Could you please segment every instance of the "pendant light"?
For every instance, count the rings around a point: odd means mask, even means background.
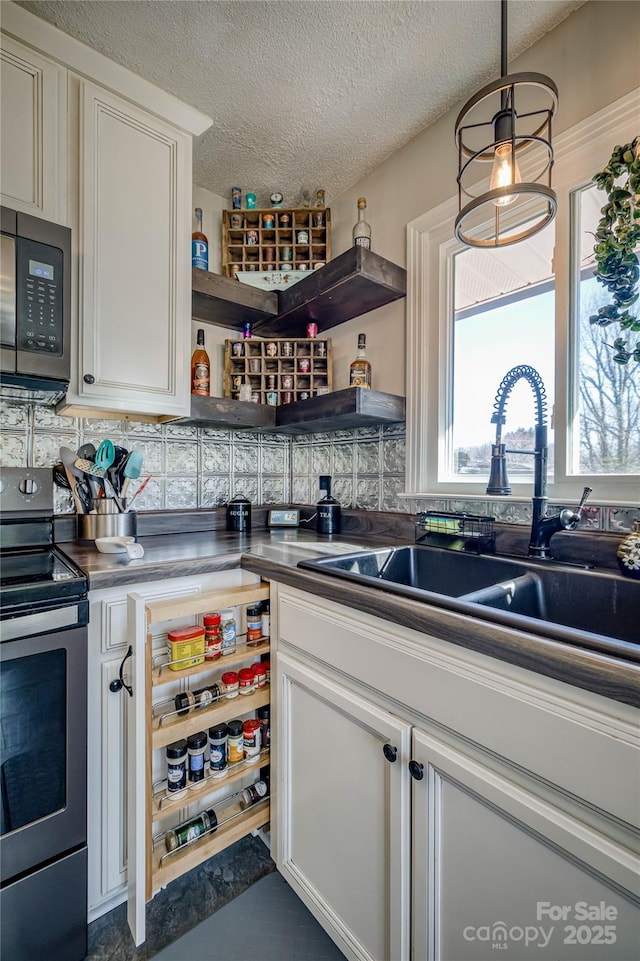
[[[467,101],[456,120],[455,133],[458,155],[458,196],[459,212],[455,222],[455,237],[469,247],[491,248],[511,245],[532,236],[553,220],[557,207],[556,195],[551,188],[553,157],[551,122],[558,103],[557,87],[549,77],[536,73],[507,74],[507,1],[501,0],[501,77],[481,89]]]

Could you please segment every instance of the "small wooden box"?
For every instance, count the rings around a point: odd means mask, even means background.
[[[222,211],[222,254],[223,276],[235,277],[237,271],[278,271],[284,269],[298,270],[302,268],[310,271],[319,263],[327,263],[331,258],[331,208],[283,208],[226,210]]]
[[[250,385],[253,400],[259,403],[277,405],[302,400],[332,391],[332,347],[330,339],[310,338],[300,339],[286,338],[263,340],[250,338],[242,340],[225,340],[224,382],[224,396],[238,400],[240,386],[246,384]]]

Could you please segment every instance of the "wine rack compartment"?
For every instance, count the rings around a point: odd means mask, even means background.
[[[331,210],[324,208],[284,208],[224,210],[222,220],[222,253],[223,275],[234,278],[237,271],[313,270],[331,259],[330,235]]]
[[[308,399],[332,391],[332,340],[314,338],[261,340],[249,338],[244,340],[225,340],[224,396],[239,400],[241,386],[248,385],[251,391],[251,399],[257,403],[279,405]]]

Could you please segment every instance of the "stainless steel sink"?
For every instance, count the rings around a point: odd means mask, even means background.
[[[640,661],[640,585],[617,575],[561,565],[552,561],[513,560],[484,555],[475,555],[418,545],[353,552],[355,553],[299,562],[297,566],[416,600],[420,600],[477,617],[604,652]]]

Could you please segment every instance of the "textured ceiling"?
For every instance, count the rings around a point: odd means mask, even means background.
[[[209,115],[214,122],[194,152],[194,183],[227,198],[233,185],[255,190],[262,205],[274,189],[282,190],[287,204],[297,203],[302,189],[326,188],[328,203],[456,103],[499,74],[500,50],[500,3],[496,0],[279,0],[46,0],[18,4]],[[509,7],[509,59],[515,57],[582,4],[583,0],[513,0]]]

